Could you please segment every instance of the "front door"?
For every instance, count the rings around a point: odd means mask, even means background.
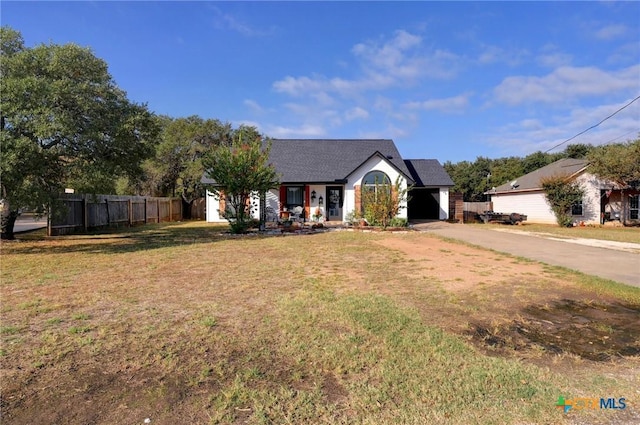
[[[343,214],[342,210],[343,204],[343,188],[340,186],[327,186],[327,208],[328,212],[327,217],[329,221],[341,221],[343,218]]]

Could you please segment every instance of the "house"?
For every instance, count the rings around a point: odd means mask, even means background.
[[[259,207],[264,203],[268,220],[289,217],[292,213],[304,220],[310,220],[317,211],[328,221],[344,222],[350,213],[362,210],[361,194],[362,186],[370,186],[383,181],[393,184],[398,180],[402,188],[412,187],[409,202],[405,201],[399,217],[415,219],[437,219],[444,220],[448,218],[449,190],[454,184],[440,163],[435,159],[404,160],[391,139],[273,139],[269,159],[279,175],[281,184],[279,188],[271,190],[261,199],[257,193],[252,202]],[[214,196],[207,196],[206,219],[210,222],[226,222],[220,215],[221,201]],[[205,175],[203,183],[216,184]],[[258,207],[251,211],[255,218],[259,217]]]
[[[555,176],[565,176],[580,183],[584,191],[583,202],[572,206],[572,215],[575,223],[596,224],[611,220],[638,220],[638,190],[621,190],[611,183],[600,179],[588,172],[589,163],[583,159],[564,158],[555,162],[493,189],[487,192],[491,199],[494,211],[506,213],[516,212],[527,215],[527,222],[556,224],[556,219],[545,198],[541,183],[545,178]]]

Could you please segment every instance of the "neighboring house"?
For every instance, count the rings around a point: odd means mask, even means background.
[[[588,161],[581,159],[564,158],[555,162],[493,189],[487,192],[493,203],[493,211],[507,213],[515,212],[527,215],[527,222],[538,223],[556,223],[556,219],[550,207],[546,201],[541,182],[544,178],[562,175],[579,182],[584,190],[584,194],[582,202],[572,207],[572,215],[575,223],[595,224],[610,220],[621,220],[626,216],[627,220],[638,221],[638,191],[629,189],[622,191],[610,182],[601,180],[588,172]],[[622,202],[624,196],[626,202]]]
[[[400,155],[393,141],[388,139],[349,139],[345,140],[327,139],[273,139],[269,159],[279,175],[281,183],[280,187],[269,191],[263,199],[268,221],[295,214],[308,222],[318,210],[325,220],[343,222],[350,213],[362,210],[361,194],[362,186],[373,185],[384,180],[394,185],[398,178],[402,188],[413,186],[409,195],[411,200],[403,204],[399,217],[415,219],[448,219],[449,191],[454,184],[444,169],[437,160],[404,160]],[[220,215],[220,209],[224,210],[224,202],[208,193],[206,204],[206,217],[209,222],[226,222]],[[255,218],[259,217],[260,198],[257,193],[252,201],[255,206],[252,213]],[[203,183],[216,184],[205,175]]]

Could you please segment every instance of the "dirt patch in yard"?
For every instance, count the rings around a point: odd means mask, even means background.
[[[569,354],[584,359],[602,362],[626,356],[636,356],[640,354],[640,326],[637,321],[640,316],[640,307],[606,302],[593,303],[564,299],[549,305],[532,305],[526,308],[519,318],[508,323],[501,324],[492,329],[481,323],[475,323],[468,333],[478,345],[506,350],[525,351],[535,349],[541,349],[548,354]]]
[[[438,311],[437,306],[429,306],[422,302],[413,302],[424,313],[426,318],[449,330],[466,336],[482,350],[494,354],[528,357],[553,356],[565,354],[581,359],[599,362],[604,362],[623,357],[640,355],[640,306],[611,299],[564,281],[560,272],[555,274],[542,264],[474,248],[466,245],[432,239],[422,236],[413,238],[387,238],[377,242],[385,247],[400,251],[410,260],[408,275],[438,282],[447,301],[447,311]],[[460,320],[460,315],[466,317],[465,321]]]

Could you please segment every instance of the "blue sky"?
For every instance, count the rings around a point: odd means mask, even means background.
[[[393,138],[404,158],[436,158],[442,162],[525,154],[547,149],[592,126],[640,95],[640,2],[92,2],[1,2],[0,21],[21,32],[27,45],[71,42],[88,47],[108,63],[111,74],[132,101],[147,103],[152,112],[178,117],[193,115],[252,125],[273,138]],[[636,138],[640,132],[640,100],[570,143],[599,144]]]

